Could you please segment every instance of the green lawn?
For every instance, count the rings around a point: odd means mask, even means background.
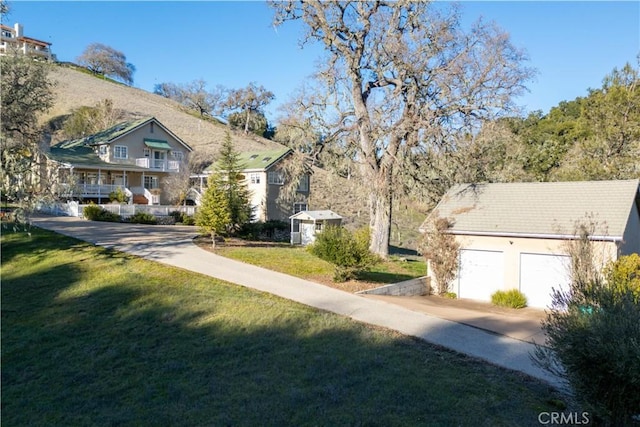
[[[216,248],[215,252],[220,255],[251,264],[298,277],[327,284],[333,283],[334,269],[333,265],[311,254],[305,247],[293,246],[288,244],[264,245],[249,243],[245,246],[232,245],[228,246],[221,245]],[[334,284],[339,288],[355,291],[416,278],[426,275],[426,263],[421,260],[409,259],[393,256],[388,260],[380,262],[368,271],[360,273],[357,281],[344,284]],[[210,248],[207,241],[201,246],[205,249]]]
[[[2,426],[151,425],[244,425],[248,426],[317,425],[323,426],[354,425],[408,426],[413,425],[484,425],[488,426],[537,425],[540,411],[553,411],[554,393],[543,383],[394,333],[221,281],[84,243],[73,239],[33,228],[30,235],[2,230],[2,348]]]

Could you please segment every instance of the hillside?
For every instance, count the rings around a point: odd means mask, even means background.
[[[55,104],[43,119],[48,120],[64,116],[80,106],[92,106],[105,99],[111,99],[114,107],[133,117],[154,116],[188,144],[196,150],[216,154],[228,128],[224,125],[203,119],[185,112],[175,101],[138,89],[100,79],[67,67],[54,66],[49,76],[55,83]],[[309,203],[311,209],[331,209],[343,216],[345,225],[354,228],[368,224],[368,214],[366,191],[356,179],[347,180],[336,176],[324,170],[316,168],[311,179],[311,195]],[[409,201],[398,202],[394,216],[392,230],[392,244],[414,249],[419,235],[417,228],[424,219],[425,208]],[[238,151],[266,150],[283,147],[279,144],[260,137],[234,132],[231,137]],[[52,142],[58,142],[62,137],[54,135]]]
[[[49,119],[69,114],[72,109],[82,106],[92,106],[105,99],[111,99],[115,108],[123,110],[133,117],[154,116],[188,144],[197,150],[217,151],[219,145],[225,138],[226,126],[202,119],[183,111],[177,102],[143,90],[103,80],[67,67],[55,66],[50,74],[50,78],[55,82],[55,90],[56,99],[54,107],[49,111],[45,119]],[[238,134],[233,134],[233,141],[239,151],[278,149],[281,145],[257,136]]]

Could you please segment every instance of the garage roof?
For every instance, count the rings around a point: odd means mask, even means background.
[[[594,238],[599,236],[617,239],[621,239],[627,226],[632,209],[637,209],[640,203],[639,188],[640,180],[634,180],[563,182],[465,184],[455,185],[446,193],[420,229],[425,232],[429,220],[435,215],[451,219],[453,224],[449,232],[456,234],[489,235],[544,237],[574,236],[578,224],[595,222]]]

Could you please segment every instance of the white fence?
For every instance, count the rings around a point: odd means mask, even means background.
[[[155,216],[169,216],[171,212],[176,211],[183,212],[191,216],[195,215],[196,206],[172,206],[150,205],[105,204],[98,205],[108,211],[126,218],[140,212],[151,214]],[[41,204],[36,207],[36,211],[43,213],[60,216],[68,216],[81,217],[84,209],[88,205],[80,204],[74,201],[70,201],[65,203],[60,202],[56,203]]]

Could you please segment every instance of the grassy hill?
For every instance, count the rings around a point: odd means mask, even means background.
[[[217,153],[228,129],[225,125],[210,119],[204,119],[186,111],[177,102],[143,90],[99,78],[66,66],[54,66],[49,76],[55,83],[55,105],[47,113],[43,120],[49,120],[66,116],[74,109],[83,106],[92,106],[105,99],[110,99],[113,103],[114,108],[124,111],[130,117],[154,116],[195,150],[213,154]],[[320,169],[316,169],[311,181],[311,192],[310,205],[311,209],[331,209],[343,216],[345,224],[352,229],[369,223],[366,192],[357,178],[347,180]],[[424,219],[426,208],[415,202],[405,200],[397,203],[392,229],[392,244],[406,248],[414,248],[419,235],[417,228]],[[266,150],[283,147],[280,144],[254,135],[245,135],[239,132],[232,132],[232,139],[238,151]],[[59,142],[63,136],[54,134],[51,142]]]

